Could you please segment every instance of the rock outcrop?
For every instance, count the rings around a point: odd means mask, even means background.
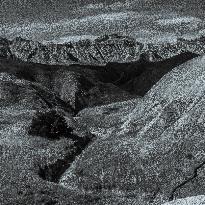
[[[10,45],[11,52],[18,58],[22,60],[27,61],[38,63],[49,64],[56,64],[67,65],[79,63],[82,64],[88,64],[103,65],[109,62],[117,62],[128,61],[132,61],[138,59],[140,49],[142,49],[142,45],[139,43],[136,44],[132,38],[113,36],[109,36],[111,37],[100,38],[92,42],[89,40],[85,40],[74,43],[58,44],[52,44],[44,45],[40,43],[32,41],[19,38],[14,39]]]

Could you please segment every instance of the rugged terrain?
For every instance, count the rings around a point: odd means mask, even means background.
[[[70,65],[74,64],[99,65],[105,65],[110,62],[126,63],[137,61],[143,57],[145,59],[150,62],[155,62],[165,60],[185,52],[189,52],[197,54],[203,54],[205,50],[204,49],[205,41],[203,36],[194,40],[189,40],[182,38],[178,38],[177,42],[167,43],[141,43],[137,41],[133,38],[126,36],[121,36],[117,34],[110,35],[105,35],[94,40],[83,40],[76,42],[72,42],[61,44],[56,44],[52,43],[48,44],[44,44],[34,41],[30,40],[26,40],[20,37],[14,39],[9,41],[5,39],[1,38],[0,41],[0,52],[1,56],[12,56],[15,58],[22,60],[26,62],[30,62],[53,65]]]
[[[204,203],[204,193],[205,189],[204,174],[205,157],[204,142],[205,129],[204,125],[205,59],[203,52],[203,38],[192,41],[181,40],[177,45],[151,45],[146,47],[126,37],[112,36],[107,36],[87,45],[86,49],[79,43],[66,45],[43,45],[39,43],[18,38],[13,41],[1,39],[0,44],[0,109],[0,157],[1,165],[0,186],[0,204],[4,205],[29,204],[41,205],[58,204],[94,204],[124,204],[157,205],[165,203],[164,205],[199,205]],[[109,57],[103,49],[103,45],[110,46],[111,52]],[[119,62],[123,58],[126,62]]]

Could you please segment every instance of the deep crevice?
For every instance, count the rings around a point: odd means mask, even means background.
[[[39,171],[38,173],[41,178],[47,181],[58,183],[61,177],[70,166],[77,156],[81,154],[84,149],[91,143],[93,135],[92,137],[88,136],[85,138],[81,138],[77,136],[73,135],[76,138],[74,142],[73,147],[75,150],[75,152],[71,154],[72,153],[67,153],[63,159],[57,159],[57,161],[55,163],[44,166],[43,168],[39,166]]]
[[[72,142],[67,148],[65,156],[61,159],[56,159],[55,163],[49,164],[43,167],[39,166],[39,171],[38,173],[41,178],[48,181],[57,183],[64,172],[69,168],[71,164],[75,159],[75,157],[79,155],[88,145],[92,141],[95,136],[90,133],[81,133],[77,134],[73,132],[73,128],[68,126],[63,116],[62,116],[54,110],[51,111],[37,114],[33,120],[28,132],[31,136],[39,136],[47,139],[51,141],[58,140],[62,138],[66,138],[71,140]]]

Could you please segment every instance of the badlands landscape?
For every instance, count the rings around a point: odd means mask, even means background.
[[[0,205],[201,205],[205,204],[205,43],[203,9],[203,3],[197,2],[195,5],[188,1],[164,3],[160,1],[93,2],[89,1],[82,4],[59,4],[54,1],[34,5],[31,1],[25,1],[21,4],[3,1],[1,14],[0,39],[0,179]],[[36,21],[36,13],[44,10],[49,4],[47,17],[39,14],[40,21]],[[63,19],[58,10],[64,15],[68,8],[73,12]],[[48,21],[52,15],[57,15],[59,19]],[[10,18],[5,15],[6,11],[13,12]],[[15,22],[15,15],[19,21],[24,18],[24,23]],[[25,17],[28,12],[30,18]],[[81,8],[81,13],[77,14]]]

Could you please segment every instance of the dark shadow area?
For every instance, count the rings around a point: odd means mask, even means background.
[[[31,125],[29,128],[28,133],[29,135],[38,136],[46,138],[50,140],[54,140],[59,139],[62,137],[67,137],[73,139],[75,139],[75,137],[71,134],[73,130],[72,128],[67,127],[67,125],[64,118],[59,114],[55,111],[54,110],[44,113],[37,113],[33,120]]]
[[[174,68],[200,55],[189,52],[185,52],[173,57],[172,58],[157,62],[148,62],[145,55],[141,55],[141,59],[137,62],[129,63],[108,63],[98,74],[99,79],[103,82],[108,83],[112,83],[117,86],[124,90],[128,91],[129,93],[134,94],[139,96],[143,96],[150,90],[152,86],[160,80],[165,74],[169,72]]]

